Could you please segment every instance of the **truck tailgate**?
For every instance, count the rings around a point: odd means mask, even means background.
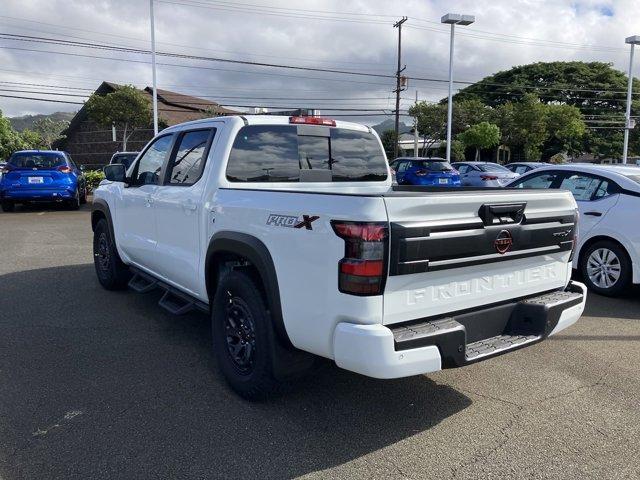
[[[434,192],[413,192],[395,191],[384,196],[390,226],[389,274],[384,293],[384,324],[390,324],[462,311],[563,287],[567,284],[571,273],[569,259],[574,238],[576,205],[571,193],[555,190],[485,190],[463,191],[442,190]]]

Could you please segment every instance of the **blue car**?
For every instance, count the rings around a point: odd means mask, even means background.
[[[396,180],[399,185],[414,185],[427,186],[450,187],[457,187],[461,186],[460,177],[457,171],[445,159],[439,158],[407,157],[400,157],[393,162],[391,166],[395,172]]]
[[[13,211],[16,204],[20,203],[41,202],[52,202],[63,203],[73,209],[78,209],[82,203],[86,203],[87,190],[85,177],[83,173],[75,164],[65,151],[17,151],[9,159],[2,169],[2,175],[0,181],[0,201],[3,211],[8,212]]]

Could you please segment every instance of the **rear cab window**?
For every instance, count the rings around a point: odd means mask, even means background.
[[[383,151],[376,137],[371,133],[343,128],[315,127],[299,129],[297,125],[250,125],[242,128],[235,138],[228,161],[226,175],[230,182],[344,182],[385,181],[388,175],[387,165]]]
[[[10,158],[7,164],[16,169],[33,169],[42,170],[55,168],[67,165],[67,161],[63,154],[39,152],[35,153],[23,152],[16,152]]]

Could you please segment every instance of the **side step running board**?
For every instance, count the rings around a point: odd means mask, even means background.
[[[129,282],[127,286],[138,293],[147,293],[153,290],[158,287],[158,282],[154,278],[147,274],[141,271],[135,270],[133,276]]]
[[[177,315],[182,315],[195,310],[199,310],[205,313],[209,313],[209,306],[205,303],[173,287],[134,267],[130,267],[134,275],[127,286],[138,293],[148,293],[158,288],[165,291],[157,304],[172,314]]]

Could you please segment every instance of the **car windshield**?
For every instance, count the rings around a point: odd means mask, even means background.
[[[454,170],[450,163],[445,160],[431,160],[429,161],[419,161],[413,162],[414,166],[430,171],[435,172],[444,172]]]
[[[509,173],[513,173],[508,169],[500,165],[496,164],[484,164],[480,165],[476,165],[481,171],[488,172]]]
[[[62,155],[53,153],[22,153],[18,152],[13,154],[9,160],[8,164],[17,169],[50,169],[66,165],[66,160]]]

